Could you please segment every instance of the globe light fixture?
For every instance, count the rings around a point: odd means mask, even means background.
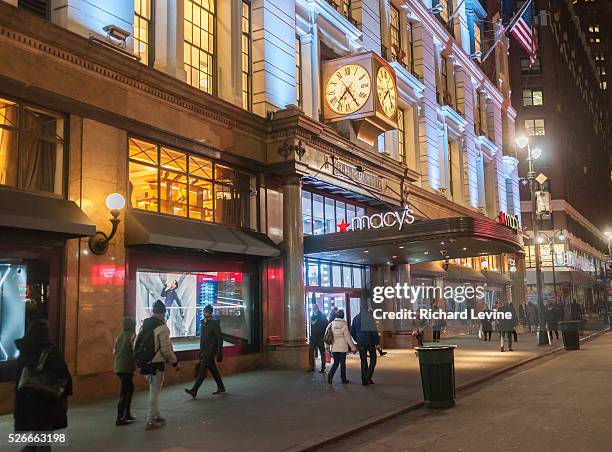
[[[563,231],[561,231],[558,237],[560,241],[564,241],[566,237],[565,236]]]
[[[511,273],[515,273],[517,270],[516,266],[512,265],[513,266],[510,266],[509,270]]]
[[[520,136],[515,139],[515,141],[517,146],[521,149],[525,148],[527,145],[529,141],[529,139],[525,136]]]
[[[540,236],[538,236],[537,239],[536,238],[538,244],[543,244],[545,240],[544,237]]]
[[[487,269],[489,265],[487,260],[483,260],[482,262],[481,260],[481,267],[486,270]]]
[[[108,235],[98,230],[95,235],[91,236],[88,243],[90,249],[94,254],[99,255],[106,253],[110,242],[116,233],[120,222],[119,216],[121,211],[125,206],[125,199],[120,193],[112,193],[106,197],[106,206],[110,211],[112,217],[110,220],[112,227],[110,234]]]

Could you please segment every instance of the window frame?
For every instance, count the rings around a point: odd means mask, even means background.
[[[67,114],[32,103],[18,99],[0,92],[0,100],[4,100],[13,103],[17,107],[18,123],[17,127],[0,126],[0,129],[12,131],[17,134],[17,143],[16,182],[14,186],[6,184],[0,184],[0,189],[10,189],[57,198],[66,199],[68,194],[68,184],[69,160],[68,152],[70,143],[69,140],[69,122],[70,118]],[[20,182],[19,171],[20,173],[21,146],[23,127],[22,120],[25,110],[36,111],[63,120],[62,130],[63,136],[61,142],[62,142],[61,187],[59,187],[62,193],[28,189],[20,187]]]
[[[524,88],[522,91],[522,102],[523,106],[544,106],[543,92],[543,88]],[[540,103],[535,103],[535,99],[534,94],[539,92]]]
[[[524,126],[526,134],[530,136],[546,136],[546,124],[544,118],[533,118],[529,119],[524,119]],[[542,127],[536,127],[536,121],[542,121]],[[533,127],[528,127],[528,122],[533,122]]]
[[[241,79],[242,101],[242,105],[245,110],[252,111],[253,105],[253,100],[252,77],[253,73],[252,68],[252,5],[250,0],[241,0],[241,57],[242,55],[241,63],[244,61],[245,50],[243,44],[245,37],[248,41],[247,57],[248,67],[246,71],[242,64],[241,71],[242,77],[246,77],[246,88],[244,85],[244,80]],[[244,27],[245,18],[244,13],[245,5],[248,11],[248,32],[245,32]],[[245,103],[245,94],[246,96],[246,106]]]
[[[306,235],[324,235],[338,232],[337,211],[338,208],[337,201],[344,203],[344,212],[345,218],[350,226],[349,217],[349,211],[348,206],[351,206],[355,208],[355,215],[358,216],[358,208],[364,209],[364,215],[365,213],[366,206],[352,200],[329,194],[322,191],[312,189],[310,187],[302,189],[302,193],[306,192],[310,193],[310,209],[311,213],[310,218],[310,229],[313,234],[303,234]],[[314,220],[314,194],[322,197],[323,229],[323,234],[314,234],[315,229]],[[334,231],[327,231],[327,224],[328,216],[326,210],[326,200],[328,199],[333,200],[334,224]],[[304,219],[304,207],[302,204],[301,213],[301,220],[303,225]],[[300,199],[304,199],[303,193]]]
[[[301,36],[298,34],[296,34],[295,42],[296,48],[296,105],[302,108],[303,100],[303,95],[302,91],[303,87],[302,70],[302,63],[301,40]]]
[[[389,26],[389,36],[390,52],[391,60],[396,61],[405,68],[406,66],[404,59],[400,60],[399,58],[400,54],[404,51],[403,46],[401,31],[401,17],[400,10],[390,3]],[[398,23],[394,24],[393,13],[396,13],[397,22]],[[394,43],[399,50],[398,54],[394,49]]]
[[[212,31],[207,31],[208,35],[212,35],[212,52],[204,50],[201,46],[196,46],[194,43],[187,41],[185,31],[183,35],[183,47],[192,47],[205,54],[211,59],[212,65],[209,76],[211,80],[211,86],[210,90],[201,88],[199,80],[198,85],[194,85],[192,79],[190,82],[190,71],[186,69],[196,69],[201,76],[200,70],[186,62],[187,55],[183,54],[183,68],[188,72],[186,83],[195,88],[203,92],[213,95],[217,95],[218,91],[217,62],[217,0],[209,0],[213,6],[212,11],[199,4],[194,0],[183,0],[192,4],[192,12],[194,7],[200,8],[212,16]],[[197,27],[201,31],[205,30],[200,26],[196,26],[193,22],[193,15],[191,21],[188,21],[185,15],[183,17],[183,25],[184,29],[187,22],[191,23],[193,27]]]
[[[244,169],[193,151],[184,150],[157,140],[135,134],[127,134],[127,151],[126,168],[127,186],[130,187],[130,163],[157,169],[157,205],[155,210],[143,209],[132,205],[132,190],[128,187],[127,194],[127,208],[133,210],[167,216],[178,219],[238,227],[251,230],[259,230],[260,186],[259,179],[256,174]],[[186,155],[186,168],[184,173],[174,169],[165,169],[174,174],[180,174],[186,177],[188,193],[193,179],[207,181],[211,187],[211,201],[212,221],[201,218],[190,217],[191,200],[188,194],[185,205],[186,212],[184,216],[167,213],[162,211],[161,184],[161,156],[162,148],[166,148],[172,151]],[[255,211],[249,211],[249,219],[248,224],[242,224],[243,217],[239,218],[238,224],[217,221],[217,200],[216,195],[218,187],[232,187],[232,193],[237,194],[238,174],[243,174],[254,180],[257,200],[255,204]],[[134,159],[130,155],[130,142],[133,139],[155,146],[157,158],[157,164],[147,163]],[[211,173],[209,177],[192,174],[190,166],[192,157],[207,161],[211,166]],[[217,179],[217,166],[231,170],[235,176],[231,185]],[[252,199],[242,201],[247,203],[250,210]],[[234,196],[234,200],[239,198]],[[252,228],[251,224],[256,224]]]
[[[405,113],[403,108],[397,108],[398,116],[397,114],[398,132],[398,152],[399,160],[403,165],[407,165],[406,144],[405,117]]]
[[[141,40],[136,38],[136,17],[146,22],[147,26],[147,31],[148,41],[146,42],[147,52],[146,51],[147,61],[142,63],[153,68],[155,61],[155,0],[134,0],[134,4],[138,3],[142,4],[143,2],[148,4],[150,16],[149,19],[136,13],[136,6],[134,9],[134,15],[133,36],[132,34],[134,51],[135,51],[135,47],[136,41],[142,42]]]

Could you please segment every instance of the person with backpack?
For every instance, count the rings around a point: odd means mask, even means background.
[[[134,389],[133,376],[135,369],[134,346],[136,337],[135,330],[135,320],[133,317],[125,316],[122,321],[122,331],[116,339],[113,350],[114,360],[114,371],[119,378],[121,382],[120,396],[117,408],[116,426],[128,425],[135,420],[131,414],[131,402]]]
[[[328,326],[324,337],[324,341],[328,345],[334,361],[327,379],[328,383],[332,384],[334,374],[340,365],[341,381],[344,385],[350,382],[346,377],[346,356],[349,351],[356,352],[356,345],[351,336],[347,323],[344,319],[344,311],[340,308],[336,313],[336,317]]]
[[[47,321],[43,319],[35,319],[29,326],[23,338],[16,340],[15,343],[20,353],[16,363],[17,367],[17,383],[15,389],[14,412],[14,432],[47,432],[67,428],[67,397],[72,395],[72,379],[63,356],[57,348],[51,343],[49,328]],[[33,381],[39,369],[47,382],[52,382],[54,395],[40,389],[40,381]],[[24,450],[35,450],[35,445],[28,445]]]
[[[165,363],[171,363],[175,370],[179,370],[178,361],[173,351],[170,335],[170,331],[165,322],[166,306],[160,299],[153,304],[153,315],[145,320],[137,337],[134,354],[136,362],[149,385],[149,407],[147,416],[146,431],[161,428],[166,421],[160,416],[159,407],[159,399],[164,379]]]
[[[217,389],[212,395],[223,394],[226,390],[215,361],[220,362],[223,360],[223,342],[221,329],[219,320],[212,317],[213,312],[213,308],[210,304],[204,307],[204,318],[201,323],[200,352],[199,356],[200,360],[197,378],[191,389],[185,389],[185,392],[195,398],[199,388],[203,382],[209,369],[217,385]]]
[[[360,357],[361,365],[361,377],[363,386],[374,384],[372,377],[375,369],[377,360],[376,353],[376,346],[379,342],[379,336],[376,327],[375,320],[372,314],[372,309],[364,305],[359,313],[353,318],[351,330],[351,334],[357,345]]]

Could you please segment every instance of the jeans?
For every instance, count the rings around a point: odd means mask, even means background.
[[[346,380],[346,360],[347,352],[332,352],[333,359],[334,361],[329,374],[328,373],[328,377],[331,381],[339,365],[340,366],[341,380],[344,381]]]
[[[315,368],[315,359],[314,355],[315,349],[318,349],[321,362],[321,369],[325,369],[326,362],[325,361],[326,352],[325,351],[325,347],[323,339],[323,336],[317,338],[311,338],[308,349],[309,361],[309,369],[312,370]]]
[[[121,382],[120,396],[117,408],[117,420],[123,419],[131,415],[130,409],[132,397],[134,390],[133,377],[133,373],[117,373],[117,376],[120,378]]]
[[[376,349],[375,345],[369,345],[367,346],[358,346],[361,363],[361,378],[363,383],[367,382],[372,379],[377,360],[376,353]],[[370,359],[369,364],[368,363],[368,354]]]
[[[154,374],[150,374],[144,375],[149,385],[149,405],[147,417],[147,422],[153,422],[154,418],[158,417],[160,416],[159,409],[159,400],[160,396],[164,378],[164,371],[158,371]]]
[[[503,348],[504,346],[504,335],[507,339],[508,343],[508,348],[512,350],[512,331],[500,331],[500,347]]]
[[[216,355],[214,353],[210,353],[204,355],[201,360],[199,365],[198,374],[191,391],[196,392],[196,393],[206,377],[208,369],[210,371],[217,385],[217,390],[224,390],[225,388],[218,369],[216,365],[215,359]]]

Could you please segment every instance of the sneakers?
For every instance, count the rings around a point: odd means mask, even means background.
[[[501,352],[504,352],[504,348],[503,345],[500,349]]]
[[[145,429],[146,431],[162,428],[164,424],[159,422],[151,421],[153,422],[147,422]]]
[[[136,420],[131,414],[126,416],[125,415],[125,420],[132,422]]]
[[[197,394],[197,392],[187,388],[185,388],[184,391],[188,394],[194,398],[196,398]]]
[[[211,394],[214,395],[222,394],[226,393],[226,389],[223,387],[224,388],[219,388],[214,392]]]

